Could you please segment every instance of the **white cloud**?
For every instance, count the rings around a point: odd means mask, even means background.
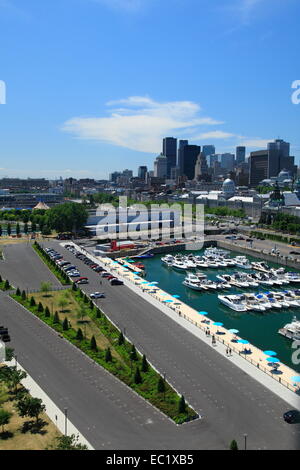
[[[255,138],[257,139],[247,139],[243,141],[242,141],[238,144],[240,145],[252,148],[260,148],[264,149],[266,148],[268,143],[274,140],[272,139],[261,139]]]
[[[190,101],[157,102],[149,97],[134,96],[128,98],[107,103],[110,108],[108,117],[89,118],[75,117],[64,123],[62,130],[71,133],[80,139],[90,139],[139,151],[151,153],[156,153],[160,151],[162,138],[167,135],[181,136],[188,135],[191,140],[198,136],[202,126],[208,126],[222,124],[222,122],[202,115],[200,105]]]
[[[216,130],[217,131],[212,131],[200,134],[200,135],[194,137],[194,140],[213,139],[226,139],[234,137],[236,137],[236,135],[235,134]]]

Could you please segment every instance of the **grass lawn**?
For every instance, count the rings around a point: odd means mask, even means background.
[[[9,412],[12,413],[9,424],[5,426],[3,434],[2,431],[2,426],[0,430],[0,450],[43,450],[53,445],[54,445],[56,437],[60,436],[61,434],[45,413],[40,415],[40,419],[42,424],[39,430],[37,431],[26,424],[30,421],[30,418],[21,418],[18,414],[15,408],[16,400],[13,394],[8,391],[4,383],[0,381],[0,407]]]
[[[44,307],[48,307],[51,313],[57,311],[61,320],[68,319],[72,327],[76,330],[80,327],[87,338],[91,338],[94,334],[98,345],[102,349],[111,348],[112,355],[122,362],[123,362],[122,357],[118,354],[104,334],[101,331],[94,320],[89,317],[88,312],[84,305],[80,306],[72,294],[71,289],[66,289],[66,290],[50,292],[46,294],[42,293],[34,293],[33,296],[37,305],[40,301]],[[61,299],[65,300],[66,304],[63,308],[59,304]]]

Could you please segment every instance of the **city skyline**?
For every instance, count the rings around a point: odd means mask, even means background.
[[[296,1],[288,0],[283,7],[282,2],[254,1],[216,1],[212,7],[207,1],[188,0],[190,10],[180,0],[170,0],[161,5],[156,1],[114,1],[66,0],[60,4],[42,7],[36,0],[28,0],[25,5],[19,0],[0,1],[0,22],[2,43],[10,43],[10,53],[2,47],[2,64],[0,76],[7,88],[6,104],[0,106],[0,133],[2,158],[0,177],[27,176],[52,178],[63,176],[107,178],[108,174],[125,165],[134,169],[144,165],[152,168],[154,159],[160,154],[162,137],[170,135],[178,139],[188,139],[192,145],[214,145],[219,153],[233,152],[236,146],[246,146],[248,153],[265,148],[268,142],[280,137],[291,143],[291,153],[299,164],[300,146],[298,134],[300,108],[291,102],[292,82],[298,78],[296,40],[298,6]],[[274,60],[269,53],[270,47],[280,59],[281,69],[280,74],[275,73]],[[160,72],[167,66],[172,66],[173,77]],[[162,32],[165,15],[171,20]],[[205,18],[200,29],[196,27],[199,17]],[[18,37],[12,32],[16,27],[19,31]],[[71,8],[72,24],[68,21]],[[200,73],[204,67],[207,73]]]

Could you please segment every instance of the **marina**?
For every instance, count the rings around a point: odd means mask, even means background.
[[[278,355],[283,362],[296,371],[300,371],[300,366],[292,362],[293,349],[289,337],[278,333],[284,326],[292,321],[294,316],[300,319],[300,303],[298,297],[300,285],[300,275],[296,272],[284,274],[284,269],[273,263],[262,265],[257,259],[247,256],[247,269],[238,268],[235,263],[237,254],[226,250],[222,255],[227,259],[233,260],[233,264],[216,268],[212,266],[183,269],[172,269],[172,255],[161,256],[157,255],[144,261],[146,271],[145,278],[150,282],[156,281],[160,289],[171,294],[177,294],[181,301],[197,311],[207,310],[209,318],[217,322],[222,322],[227,329],[237,329],[240,335],[254,345],[261,349],[270,348],[278,352]],[[177,257],[183,264],[185,256],[202,262],[205,250],[198,252],[183,252]],[[221,302],[218,296],[227,297],[236,296],[236,308],[233,309]],[[241,295],[245,297],[245,301],[253,307],[250,309],[244,305],[240,298]],[[256,270],[252,263],[258,263],[254,266],[261,268]],[[223,283],[218,285],[217,280]]]

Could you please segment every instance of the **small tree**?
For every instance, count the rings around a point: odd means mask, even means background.
[[[19,235],[20,233],[20,225],[21,224],[17,223],[16,228],[16,234]]]
[[[38,307],[38,309],[37,309],[39,313],[42,313],[44,310],[44,308],[41,302],[39,302]]]
[[[58,306],[60,307],[60,311],[63,312],[67,306],[69,302],[68,301],[63,295],[62,298],[61,296],[58,302]]]
[[[30,306],[32,307],[36,306],[36,303],[34,297],[32,296],[30,300]]]
[[[179,401],[178,407],[178,411],[181,415],[181,413],[185,413],[186,411],[186,405],[184,396],[182,395]]]
[[[122,332],[122,330],[119,335],[118,341],[118,345],[120,346],[124,344],[125,340],[124,341],[124,336]]]
[[[72,290],[75,291],[77,291],[77,287],[75,283],[73,282],[72,286]]]
[[[160,375],[160,377],[158,381],[157,388],[158,393],[164,393],[165,391],[165,383],[162,377]]]
[[[11,234],[11,224],[8,224],[7,227],[7,233],[9,237]]]
[[[110,348],[107,348],[105,355],[105,361],[108,362],[112,362],[112,357]]]
[[[28,232],[28,225],[27,221],[24,225],[24,233],[27,234]]]
[[[23,301],[25,301],[27,297],[25,290],[23,290],[22,293],[21,297]]]
[[[2,433],[6,432],[4,427],[9,424],[12,413],[11,413],[7,411],[2,408],[0,408],[0,426],[2,426]]]
[[[56,438],[56,443],[54,447],[54,450],[88,450],[87,446],[78,442],[79,437],[74,435],[68,436],[63,435]]]
[[[89,303],[89,300],[87,296],[86,295],[85,293],[83,298],[84,302],[85,303]]]
[[[142,366],[141,368],[142,372],[146,373],[147,371],[148,373],[149,366],[145,355],[144,353],[142,360]]]
[[[80,328],[78,330],[77,329],[76,340],[81,341],[83,340],[83,334],[81,329]]]
[[[95,337],[93,336],[95,335],[93,335],[90,342],[90,348],[94,351],[98,351],[98,349]]]
[[[90,300],[89,305],[90,309],[93,310],[94,308],[94,304],[92,300]]]
[[[54,324],[59,324],[60,322],[60,320],[59,315],[57,311],[56,310],[54,316],[53,321]]]
[[[138,358],[135,346],[133,345],[132,344],[131,353],[131,360],[133,361],[137,361],[138,359]]]
[[[11,289],[10,288],[10,284],[8,280],[6,280],[4,285],[4,289],[7,290]]]
[[[139,384],[142,383],[142,377],[140,372],[139,367],[137,367],[135,372],[134,379],[135,384]]]
[[[44,294],[45,298],[50,291],[52,287],[52,286],[51,282],[47,282],[43,281],[45,282],[41,282],[41,286],[40,288],[41,292]]]
[[[232,440],[230,444],[230,450],[238,450],[238,446],[236,440]]]
[[[21,400],[17,403],[16,407],[20,416],[23,417],[27,416],[31,418],[35,418],[36,419],[36,423],[38,424],[40,415],[45,409],[45,405],[43,405],[42,400],[37,398],[34,398],[30,396],[27,396]]]
[[[44,313],[46,318],[49,318],[50,316],[50,311],[48,307],[49,306],[46,306],[45,311]]]
[[[16,291],[16,296],[20,297],[21,296],[21,292],[19,288],[19,286]]]
[[[97,307],[96,314],[96,318],[101,318],[101,312]]]
[[[67,318],[65,318],[63,322],[63,329],[64,331],[68,331],[69,327],[69,323]]]

